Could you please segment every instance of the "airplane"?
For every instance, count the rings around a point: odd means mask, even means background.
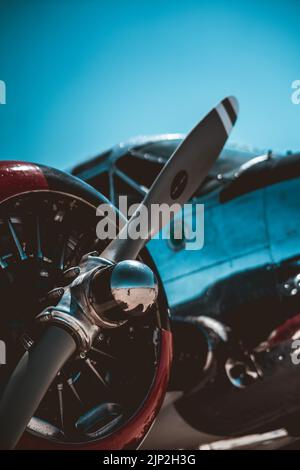
[[[221,102],[187,135],[162,135],[132,139],[64,172],[42,165],[23,162],[0,162],[0,290],[4,314],[1,318],[1,341],[5,342],[7,363],[0,366],[0,427],[0,449],[110,449],[273,449],[297,446],[300,384],[298,362],[300,319],[299,220],[300,154],[277,155],[270,151],[261,153],[254,149],[224,146],[238,115],[238,101],[230,96]],[[131,203],[148,208],[156,203],[190,205],[178,235],[177,222],[182,219],[180,210],[168,226],[151,226],[144,240],[122,239],[122,233],[133,225],[138,209],[127,222],[118,209],[119,195],[126,195]],[[112,241],[100,240],[94,235],[98,217],[94,208],[107,203],[122,221],[119,235]],[[196,205],[204,205],[203,246],[199,250],[190,249],[187,235],[194,226]],[[168,238],[152,235],[168,232]]]

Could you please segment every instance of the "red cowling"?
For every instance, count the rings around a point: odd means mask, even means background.
[[[0,164],[0,202],[1,202],[15,195],[33,191],[36,190],[48,190],[48,183],[41,169],[36,165],[24,162],[2,161]]]
[[[61,444],[41,438],[29,433],[24,434],[18,446],[18,449],[37,449],[60,450],[68,449],[81,450],[110,450],[133,449],[137,447],[144,437],[150,427],[160,408],[166,392],[169,376],[172,358],[172,337],[171,332],[165,329],[161,329],[161,346],[160,357],[154,381],[142,408],[125,424],[115,433],[105,438],[86,444]],[[33,191],[50,190],[54,190],[53,183],[57,174],[57,181],[66,180],[66,185],[72,186],[73,177],[57,170],[51,170],[51,181],[47,178],[43,168],[37,165],[25,162],[2,161],[0,164],[0,203],[9,198],[16,195]],[[78,179],[74,187],[78,188]],[[87,191],[87,185],[84,185],[84,191]],[[103,202],[99,193],[99,202]],[[95,191],[91,189],[95,198]]]

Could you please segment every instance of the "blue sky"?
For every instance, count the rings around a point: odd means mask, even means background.
[[[235,94],[240,102],[240,117],[232,136],[232,141],[252,146],[280,150],[300,150],[299,126],[300,122],[300,107],[291,103],[291,82],[300,78],[300,30],[299,25],[300,1],[203,1],[133,0],[129,1],[73,0],[0,0],[0,78],[7,83],[7,105],[0,105],[0,159],[21,159],[41,162],[61,168],[66,168],[121,141],[137,135],[173,132],[186,132],[219,100],[228,94]]]

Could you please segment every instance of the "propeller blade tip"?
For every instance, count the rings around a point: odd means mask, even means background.
[[[223,99],[215,108],[217,112],[227,134],[229,136],[236,121],[238,116],[239,109],[239,105],[237,100],[234,96],[230,96]]]
[[[237,116],[239,112],[239,103],[236,97],[234,96],[230,96],[226,99],[228,99],[232,106],[236,114]]]

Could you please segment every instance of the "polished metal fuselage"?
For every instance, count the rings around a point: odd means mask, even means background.
[[[300,176],[264,186],[226,200],[222,200],[223,186],[193,202],[204,204],[204,244],[201,250],[188,250],[183,246],[178,251],[171,248],[167,240],[157,239],[150,242],[148,247],[160,273],[171,309],[177,315],[202,315],[211,316],[235,328],[253,344],[260,340],[279,323],[297,313],[298,304],[300,312],[300,297],[297,288],[293,290],[286,287],[289,279],[295,277],[300,270]],[[192,210],[183,222],[188,225],[192,225]]]

